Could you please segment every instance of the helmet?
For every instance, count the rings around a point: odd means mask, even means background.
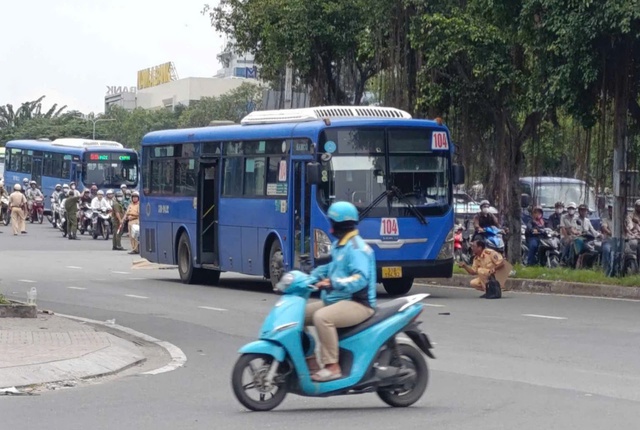
[[[32,180],[28,183],[31,185],[37,185],[36,181]]]
[[[97,195],[104,195],[104,192],[101,190],[100,189],[97,193]]]
[[[122,184],[120,187],[120,189],[124,190],[125,188],[126,190],[127,186],[126,184]]]
[[[131,197],[140,197],[139,193],[138,191],[134,191],[131,193]]]
[[[640,206],[640,199],[636,200],[634,205],[636,206]]]
[[[14,190],[19,191],[21,191],[22,188],[20,184],[15,184],[14,186]]]
[[[22,182],[25,184],[27,184],[29,182],[28,178],[24,177],[26,178],[23,178]]]
[[[588,206],[586,204],[582,204],[580,205],[579,205],[578,209],[580,210],[585,209],[583,210],[588,210]]]
[[[117,199],[118,198],[123,198],[124,195],[123,195],[122,191],[118,191],[115,194]]]
[[[98,188],[95,184],[91,186],[91,190],[94,191],[98,189]]]
[[[359,220],[359,214],[357,208],[353,204],[343,201],[339,201],[341,202],[336,202],[331,205],[328,210],[328,215],[331,220],[337,223],[347,222],[349,221],[357,223]]]
[[[71,181],[70,183],[70,187],[72,185],[76,185],[76,182],[75,181]]]
[[[108,189],[110,190],[107,190],[106,194],[109,195],[109,194],[113,195],[114,193],[113,189]]]
[[[83,194],[89,194],[90,192],[90,190],[86,188],[83,190]]]
[[[538,206],[534,206],[536,207],[533,207],[531,214],[532,212],[532,214],[536,212],[544,213],[542,207]]]
[[[60,189],[62,187],[61,184],[56,184],[55,187],[56,190]]]
[[[563,202],[559,201],[558,200],[555,204],[555,208],[563,208],[564,206]]]
[[[480,203],[480,207],[485,206],[490,206],[490,204],[488,200],[482,200]]]
[[[568,209],[576,209],[576,203],[572,202],[569,202],[566,207]]]

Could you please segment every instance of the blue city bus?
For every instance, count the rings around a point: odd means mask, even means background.
[[[464,169],[452,163],[453,148],[447,128],[438,121],[412,119],[408,113],[394,108],[370,107],[324,107],[289,110],[252,112],[237,125],[158,131],[147,134],[142,141],[142,181],[140,254],[151,262],[177,265],[183,283],[217,282],[222,271],[263,276],[275,284],[284,271],[325,262],[332,243],[327,210],[332,201],[344,200],[354,203],[360,211],[359,233],[375,251],[379,278],[388,293],[398,295],[409,291],[416,277],[451,277],[453,267],[453,185],[464,181]]]
[[[52,196],[56,184],[67,184],[74,180],[79,191],[95,183],[99,189],[118,188],[123,184],[135,188],[138,184],[138,156],[135,150],[124,148],[122,144],[111,141],[69,138],[62,138],[52,141],[47,139],[29,140],[14,140],[6,143],[6,154],[4,178],[6,188],[11,190],[16,183],[22,184],[24,178],[36,181],[46,197]],[[45,212],[50,213],[50,198],[45,198]]]

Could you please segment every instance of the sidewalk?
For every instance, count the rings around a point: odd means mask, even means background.
[[[134,343],[118,337],[87,324],[71,320],[57,315],[38,313],[37,318],[0,318],[0,388],[29,386],[30,385],[82,379],[109,375],[145,361],[144,355]]]
[[[507,291],[515,291],[533,293],[540,293],[566,295],[571,295],[640,300],[640,287],[633,287],[610,285],[591,284],[560,281],[549,281],[533,279],[525,279],[511,278],[507,280]],[[428,278],[416,279],[414,285],[421,285],[425,286],[438,285],[461,287],[470,287],[469,282],[473,277],[469,275],[462,275],[454,274],[452,278]]]

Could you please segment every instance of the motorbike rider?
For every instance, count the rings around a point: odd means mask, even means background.
[[[587,216],[589,211],[587,204],[581,204],[578,208],[578,218],[576,221],[579,231],[579,236],[575,238],[574,243],[574,248],[575,256],[578,257],[583,253],[585,241],[586,241],[585,234],[596,238],[600,236],[600,233],[595,230]],[[578,264],[581,268],[580,260]]]
[[[132,191],[128,189],[125,189],[124,192],[123,206],[125,210],[126,211],[131,203]]]
[[[578,218],[575,213],[577,207],[574,202],[569,202],[566,206],[567,211],[566,214],[562,215],[560,227],[562,242],[564,246],[561,259],[570,267],[574,267],[575,263],[575,252],[574,241],[581,232],[577,223]]]
[[[607,207],[607,211],[606,216],[601,217],[601,226],[600,231],[602,238],[602,252],[601,256],[602,266],[607,275],[611,275],[612,247],[612,240],[611,242],[613,226],[612,224],[613,214],[613,206],[610,202]]]
[[[60,184],[56,184],[55,187],[54,191],[52,193],[51,198],[52,202],[58,202],[59,200],[59,196],[62,191],[62,185]]]
[[[3,197],[7,197],[8,199],[9,194],[4,187],[4,181],[1,181],[0,184],[0,198]]]
[[[92,184],[90,188],[90,192],[92,197],[93,198],[97,197],[98,192],[98,188],[96,184]]]
[[[474,240],[478,240],[484,238],[483,234],[486,228],[490,227],[494,227],[499,228],[499,220],[494,214],[490,213],[490,204],[488,200],[482,200],[480,203],[480,212],[476,213],[473,219],[473,223],[475,230]]]
[[[89,189],[84,189],[81,197],[80,202],[81,207],[90,207],[93,199],[92,198]]]
[[[129,235],[132,249],[128,254],[138,254],[139,250],[138,233],[134,234],[135,226],[139,226],[139,194],[137,191],[133,191],[131,199],[131,202],[126,211],[125,216],[125,220],[127,221],[129,228]]]
[[[118,191],[114,200],[112,204],[112,208],[111,217],[113,229],[112,246],[112,250],[124,250],[121,244],[122,231],[121,225],[124,221],[124,215],[125,211],[122,202],[124,197],[122,191]]]
[[[312,376],[313,381],[328,381],[342,378],[339,356],[337,328],[354,326],[370,318],[374,313],[376,305],[376,268],[374,252],[359,235],[357,228],[359,217],[356,207],[348,202],[334,202],[327,211],[331,224],[331,234],[336,237],[331,249],[332,262],[312,270],[311,277],[321,291],[321,300],[307,305],[305,313],[305,326],[314,325],[317,329],[324,368],[320,369],[314,355],[307,357],[310,371],[318,370]]]
[[[547,226],[547,224],[543,217],[543,209],[537,206],[532,209],[532,216],[526,227],[525,235],[527,242],[528,250],[527,265],[532,266],[536,264],[536,260],[538,256],[538,252],[540,241],[539,237]]]
[[[44,198],[44,196],[40,189],[38,189],[36,181],[31,180],[29,184],[29,188],[26,192],[28,211],[28,216],[31,216],[31,212],[33,207],[33,202],[37,197]]]
[[[75,190],[70,190],[64,204],[66,215],[67,223],[66,221],[67,231],[67,235],[69,240],[77,240],[78,220],[78,204],[80,200],[80,193]]]
[[[21,190],[24,194],[26,191],[29,187],[29,179],[25,177],[24,179],[23,177]]]
[[[106,199],[110,206],[112,206],[115,200],[115,197],[113,189],[109,189],[106,193]]]
[[[102,210],[107,211],[111,210],[111,208],[108,202],[105,198],[104,195],[104,191],[100,190],[97,193],[96,197],[92,199],[91,204],[91,208],[92,210],[97,212]]]
[[[559,201],[555,203],[555,210],[553,214],[549,216],[548,223],[549,227],[557,231],[561,223],[561,219],[564,212],[564,206],[563,202]]]
[[[68,196],[69,192],[70,189],[68,184],[63,184],[62,188],[62,192],[58,195],[59,203],[61,204],[64,199]]]

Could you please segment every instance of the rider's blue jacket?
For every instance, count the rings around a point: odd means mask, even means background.
[[[332,260],[328,264],[315,268],[311,274],[314,283],[327,278],[331,280],[331,290],[322,290],[321,297],[326,306],[342,300],[352,300],[375,309],[376,305],[376,267],[374,250],[358,235],[358,231],[354,230],[346,235],[339,241],[335,241],[332,245],[331,254]]]

